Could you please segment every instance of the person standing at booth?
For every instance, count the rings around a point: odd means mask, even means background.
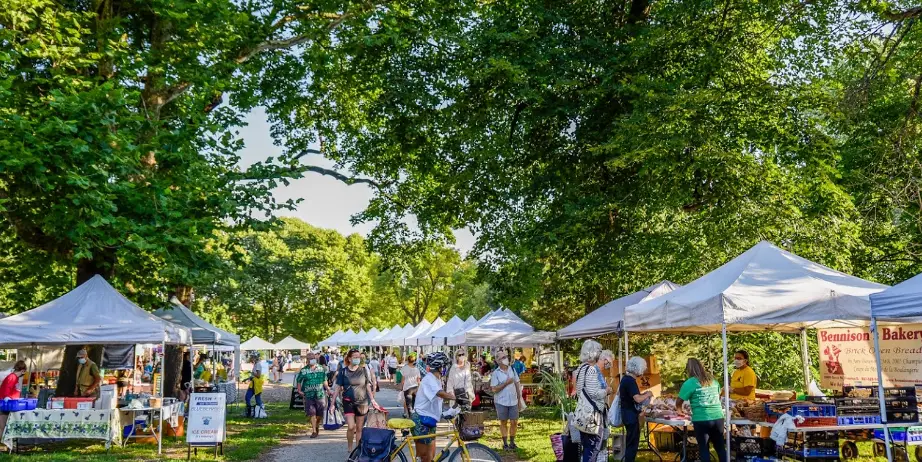
[[[735,400],[755,400],[755,392],[757,385],[757,378],[755,373],[749,364],[749,355],[747,351],[743,350],[737,350],[734,355],[734,369],[730,382],[730,399]]]
[[[85,349],[80,349],[77,354],[78,367],[76,377],[77,376],[74,396],[79,397],[98,397],[99,389],[102,379],[99,369],[95,362],[89,359]]]
[[[720,397],[720,388],[713,376],[696,358],[689,358],[686,367],[686,373],[689,378],[684,383],[680,389],[675,409],[682,409],[685,401],[690,403],[694,433],[700,449],[700,462],[710,462],[710,455],[708,447],[708,441],[712,444],[717,454],[720,462],[727,462],[724,433],[724,414]]]
[[[0,384],[0,401],[7,399],[19,399],[21,395],[21,388],[20,381],[27,371],[27,365],[23,360],[19,360],[15,364],[12,371]],[[0,412],[0,439],[2,437],[10,412]]]

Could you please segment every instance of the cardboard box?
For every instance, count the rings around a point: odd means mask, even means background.
[[[647,369],[646,374],[652,374],[658,375],[661,373],[659,364],[655,355],[651,355],[647,357],[646,356],[645,360],[647,364]]]
[[[638,381],[638,386],[642,392],[651,391],[655,397],[661,396],[662,392],[661,376],[658,374],[645,374],[637,379]]]

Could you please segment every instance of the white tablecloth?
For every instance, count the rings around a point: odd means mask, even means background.
[[[12,449],[14,439],[25,438],[76,439],[92,439],[103,440],[107,448],[114,442],[119,445],[121,438],[121,430],[118,411],[106,409],[78,410],[53,410],[38,409],[11,413],[3,437],[3,444]]]

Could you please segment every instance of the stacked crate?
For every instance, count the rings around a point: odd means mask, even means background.
[[[731,440],[731,448],[733,460],[738,461],[750,461],[754,458],[761,458],[774,457],[776,454],[776,444],[773,439],[767,438],[740,436],[733,436]]]
[[[913,424],[919,422],[920,403],[922,403],[922,387],[918,386],[909,386],[905,387],[885,387],[884,392],[885,406],[888,423],[902,423]],[[878,387],[854,387],[857,389],[869,389],[871,398],[878,398]],[[879,417],[875,422],[866,422],[869,423],[880,423]],[[875,413],[879,416],[879,406]]]
[[[870,398],[837,398],[835,402],[837,409],[838,425],[862,425],[880,423],[880,418],[879,399],[875,397]]]
[[[799,402],[783,402],[779,403],[766,403],[767,422],[775,423],[782,414],[787,414],[796,417],[801,417],[804,419],[795,423],[796,426],[802,427],[837,426],[837,419],[836,406],[832,404],[818,404]]]
[[[785,456],[809,462],[821,462],[839,460],[839,435],[837,431],[819,431],[815,432],[793,433],[789,434],[787,444],[781,449],[781,453]]]

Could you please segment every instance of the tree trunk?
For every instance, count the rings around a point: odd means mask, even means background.
[[[76,383],[76,375],[78,363],[76,357],[78,351],[85,347],[76,345],[66,346],[60,375],[57,384],[55,395],[60,397],[64,396],[68,397],[73,396]],[[95,362],[101,367],[103,347],[102,345],[94,345],[86,347],[89,359]]]
[[[182,361],[183,347],[176,345],[166,345],[163,361],[164,375],[163,396],[168,397],[177,397],[181,386]]]
[[[114,251],[100,251],[91,259],[85,259],[77,262],[76,286],[78,286],[89,280],[96,275],[100,275],[108,281],[113,277],[115,270],[116,255]]]
[[[177,286],[174,291],[174,296],[187,308],[191,307],[192,300],[193,296],[193,288],[189,286],[183,286]]]

